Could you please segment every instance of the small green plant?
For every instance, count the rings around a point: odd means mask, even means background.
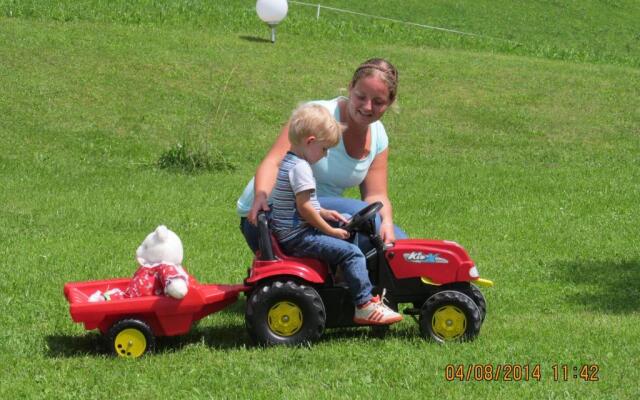
[[[216,151],[205,149],[196,149],[185,140],[180,143],[178,143],[161,154],[157,164],[159,168],[190,173],[205,172],[232,171],[236,169],[236,165],[226,158],[221,151]]]
[[[212,140],[211,133],[216,129],[212,129],[206,133],[193,133],[197,138],[184,138],[182,142],[175,145],[160,155],[158,162],[160,168],[186,172],[187,173],[195,173],[201,171],[215,172],[216,171],[232,171],[236,169],[236,165],[226,158],[220,150],[212,150]],[[224,84],[215,112],[210,114],[209,125],[213,127],[223,126],[227,110],[219,117],[225,95],[230,81],[235,70],[235,66],[230,72]],[[197,142],[201,144],[199,146],[192,144]]]

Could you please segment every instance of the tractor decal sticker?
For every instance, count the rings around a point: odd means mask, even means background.
[[[439,254],[435,253],[424,254],[421,252],[412,252],[403,254],[404,259],[409,262],[416,263],[429,263],[444,264],[448,264],[448,260],[444,258],[439,256]]]

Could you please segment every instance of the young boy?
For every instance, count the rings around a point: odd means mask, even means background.
[[[403,317],[389,308],[379,298],[371,295],[372,285],[369,279],[364,255],[357,246],[344,240],[349,238],[349,232],[332,226],[326,221],[347,221],[338,211],[321,209],[315,194],[316,183],[310,166],[326,156],[328,149],[337,145],[340,141],[341,129],[339,124],[330,114],[327,109],[319,105],[308,104],[300,107],[294,111],[289,122],[289,139],[291,146],[280,165],[275,187],[272,193],[272,202],[271,227],[281,247],[286,253],[294,256],[318,258],[330,264],[342,266],[345,279],[356,305],[354,321],[359,324],[369,324],[386,325],[400,321]]]

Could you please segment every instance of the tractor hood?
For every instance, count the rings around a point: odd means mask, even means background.
[[[454,282],[471,281],[479,277],[469,275],[475,265],[466,252],[459,244],[451,241],[408,239],[400,239],[395,242],[394,246],[386,251],[385,256],[396,279],[417,278],[427,278],[435,284],[444,284]]]

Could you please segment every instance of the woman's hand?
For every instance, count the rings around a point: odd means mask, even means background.
[[[337,222],[341,222],[346,224],[348,221],[342,214],[335,210],[331,210],[321,209],[319,213],[320,213],[320,215],[324,220]]]
[[[382,239],[385,244],[393,244],[395,241],[395,236],[394,227],[393,223],[389,222],[385,223],[384,221],[380,226],[379,232]]]
[[[253,203],[247,215],[247,219],[252,225],[257,225],[257,216],[258,212],[263,211],[269,211],[270,209],[267,200],[266,196],[262,195],[256,195],[254,199]]]

